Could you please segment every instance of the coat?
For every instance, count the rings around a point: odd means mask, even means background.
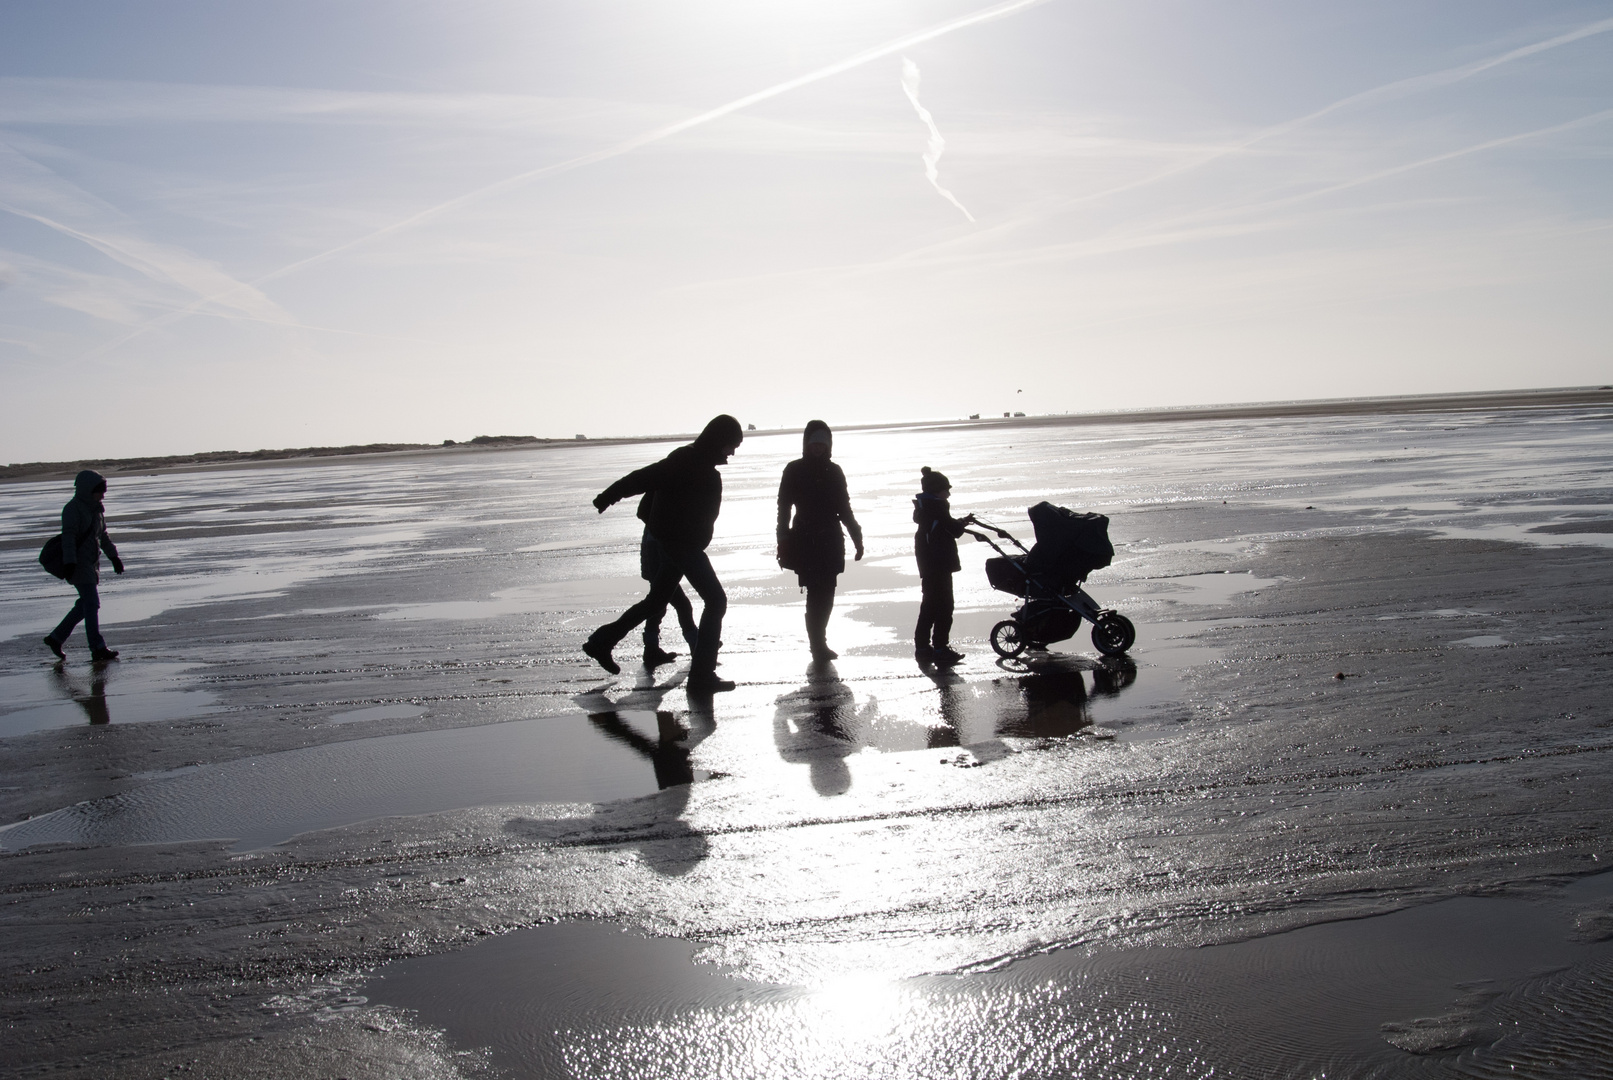
[[[914,499],[913,521],[918,525],[915,535],[915,553],[921,578],[950,574],[962,569],[956,540],[965,532],[965,523],[951,516],[947,499],[931,494],[921,494]]]
[[[62,527],[62,560],[68,571],[65,580],[74,585],[99,583],[100,552],[104,551],[115,566],[120,560],[117,550],[106,530],[103,505],[96,492],[106,484],[101,474],[85,469],[75,476],[75,496],[63,508],[61,517]]]
[[[638,514],[650,533],[667,548],[673,550],[704,550],[710,543],[722,501],[722,481],[713,452],[697,443],[678,448],[662,460],[628,474],[609,486],[598,498],[606,504],[612,504],[628,496],[647,494],[652,497],[641,501]]]
[[[862,547],[862,531],[851,510],[847,482],[842,469],[828,458],[801,457],[786,464],[778,492],[777,535],[785,567],[796,571],[803,585],[843,573],[845,568],[844,526],[858,548]]]

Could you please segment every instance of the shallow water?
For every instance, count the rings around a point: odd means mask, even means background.
[[[307,748],[188,769],[182,775],[156,779],[124,793],[83,803],[0,828],[0,850],[17,850],[40,842],[109,845],[171,843],[215,839],[232,840],[236,851],[249,851],[280,843],[300,834],[389,816],[425,814],[470,806],[534,803],[592,803],[628,798],[659,790],[650,771],[629,746],[599,738],[584,716],[546,718],[469,728],[390,735]]]
[[[1216,942],[1597,867],[1607,820],[1605,701],[1590,670],[1607,649],[1604,550],[1613,544],[1612,419],[1590,410],[1520,410],[1399,417],[841,433],[838,448],[869,550],[840,580],[830,666],[806,662],[798,586],[771,561],[775,482],[798,438],[753,437],[731,463],[712,557],[731,597],[721,672],[740,687],[705,702],[682,690],[684,659],[647,677],[626,640],[611,679],[577,652],[586,633],[642,594],[631,505],[595,515],[592,494],[666,445],[584,446],[111,479],[108,516],[131,572],[103,580],[103,621],[121,662],[92,668],[77,637],[60,667],[36,643],[71,598],[30,564],[63,497],[58,484],[0,486],[0,756],[4,862],[20,875],[45,845],[130,846],[225,840],[224,849],[384,867],[393,834],[445,852],[469,842],[475,859],[444,855],[443,879],[475,882],[425,905],[445,928],[397,933],[410,950],[444,948],[468,927],[595,919],[695,944],[615,937],[671,973],[640,987],[601,968],[597,994],[620,999],[559,1043],[542,1041],[575,1001],[524,995],[516,938],[479,946],[480,981],[511,987],[509,1036],[482,1038],[469,1011],[440,1017],[454,1039],[607,1075],[622,1062],[663,1061],[666,1073],[827,1074],[888,1060],[890,1075],[1105,1074],[1146,1076],[1149,1060],[1224,1071],[1236,1047],[1206,1018],[1259,1001],[1275,1031],[1333,1049],[1285,1064],[1346,1075],[1418,1075],[1373,1026],[1438,1010],[1460,966],[1447,944],[1403,1009],[1352,1010],[1362,971],[1337,974],[1338,994],[1301,1006],[1305,958],[1200,969],[1210,950],[1158,953],[1171,981],[1229,986],[1227,1003],[1160,990],[1142,951],[1109,968],[1092,946]],[[949,473],[955,502],[1030,540],[1024,507],[1042,499],[1109,514],[1118,555],[1087,590],[1137,623],[1138,643],[1124,662],[1099,658],[1084,630],[1046,654],[999,662],[984,639],[1015,603],[984,582],[985,545],[964,544],[954,641],[969,657],[951,673],[915,666],[908,637],[917,609],[909,504],[919,464]],[[356,901],[377,927],[417,917],[405,890],[361,888]],[[312,901],[302,921],[336,942],[360,923]],[[1411,935],[1369,942],[1402,985]],[[594,927],[530,931],[587,957]],[[1354,1034],[1303,1026],[1336,1011]],[[671,623],[662,644],[685,651]]]
[[[468,1045],[490,1049],[493,1063],[514,1076],[810,1078],[867,1075],[922,1077],[1426,1076],[1483,1075],[1603,1077],[1613,1073],[1605,1052],[1613,1031],[1613,941],[1584,941],[1577,924],[1613,902],[1613,875],[1603,874],[1533,899],[1461,898],[1375,918],[1324,924],[1235,944],[1194,949],[1061,949],[975,976],[890,979],[871,974],[799,986],[757,984],[696,963],[681,943],[647,939],[609,923],[573,923],[523,930],[453,954],[392,963],[361,989],[369,1001],[405,1008]]]

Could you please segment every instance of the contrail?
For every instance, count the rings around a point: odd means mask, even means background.
[[[1422,91],[1454,84],[1496,67],[1586,38],[1613,30],[1613,17],[1594,22],[1556,36],[1466,64],[1389,83],[1339,99],[1310,113],[1265,128],[1201,157],[1143,178],[1073,199],[1070,204],[1089,202],[1140,188],[1201,167],[1269,139],[1282,136],[1340,110],[1387,101]]]
[[[975,222],[974,217],[952,193],[940,184],[938,176],[938,162],[946,145],[931,114],[919,101],[918,90],[921,77],[920,68],[910,59],[903,56],[902,85],[905,93],[929,132],[926,150],[923,156],[926,175],[935,190],[960,210],[970,222]]]
[[[995,5],[901,37],[853,55],[835,63],[606,148],[585,155],[522,172],[425,209],[338,246],[294,262],[261,277],[240,288],[254,288],[421,223],[488,196],[517,188],[533,181],[617,157],[737,112],[750,106],[954,32],[1008,16],[1044,3],[1049,0],[1006,0]],[[149,330],[181,320],[202,307],[235,293],[235,288],[215,296],[205,297],[183,310],[144,325],[125,337],[90,351],[89,357],[115,349]]]

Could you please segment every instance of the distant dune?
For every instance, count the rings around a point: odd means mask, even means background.
[[[1516,408],[1613,406],[1613,386],[1213,405],[1128,411],[1031,415],[973,416],[967,419],[836,425],[840,431],[910,429],[956,426],[995,426],[1004,427],[1249,419],[1281,417],[1379,415]],[[60,462],[32,462],[0,466],[0,482],[68,477],[85,468],[115,474],[269,465],[291,461],[324,461],[362,455],[406,455],[479,452],[558,445],[611,445],[633,442],[662,442],[692,438],[692,433],[592,439],[581,435],[565,438],[518,435],[478,436],[462,442],[447,440],[439,444],[389,443],[247,451],[214,451],[183,455]],[[750,431],[751,436],[777,432]]]

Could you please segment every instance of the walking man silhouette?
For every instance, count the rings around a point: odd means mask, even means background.
[[[649,493],[653,497],[640,504],[639,515],[661,548],[662,562],[647,596],[612,622],[595,630],[582,649],[612,675],[621,671],[611,655],[613,647],[649,616],[663,612],[680,580],[686,577],[704,604],[686,685],[689,693],[704,694],[734,689],[733,682],[716,678],[715,669],[727,599],[706,555],[722,500],[722,478],[716,466],[724,464],[743,441],[743,429],[736,419],[724,413],[711,420],[693,443],[676,449],[662,460],[620,478],[592,501],[600,513],[625,497]]]

